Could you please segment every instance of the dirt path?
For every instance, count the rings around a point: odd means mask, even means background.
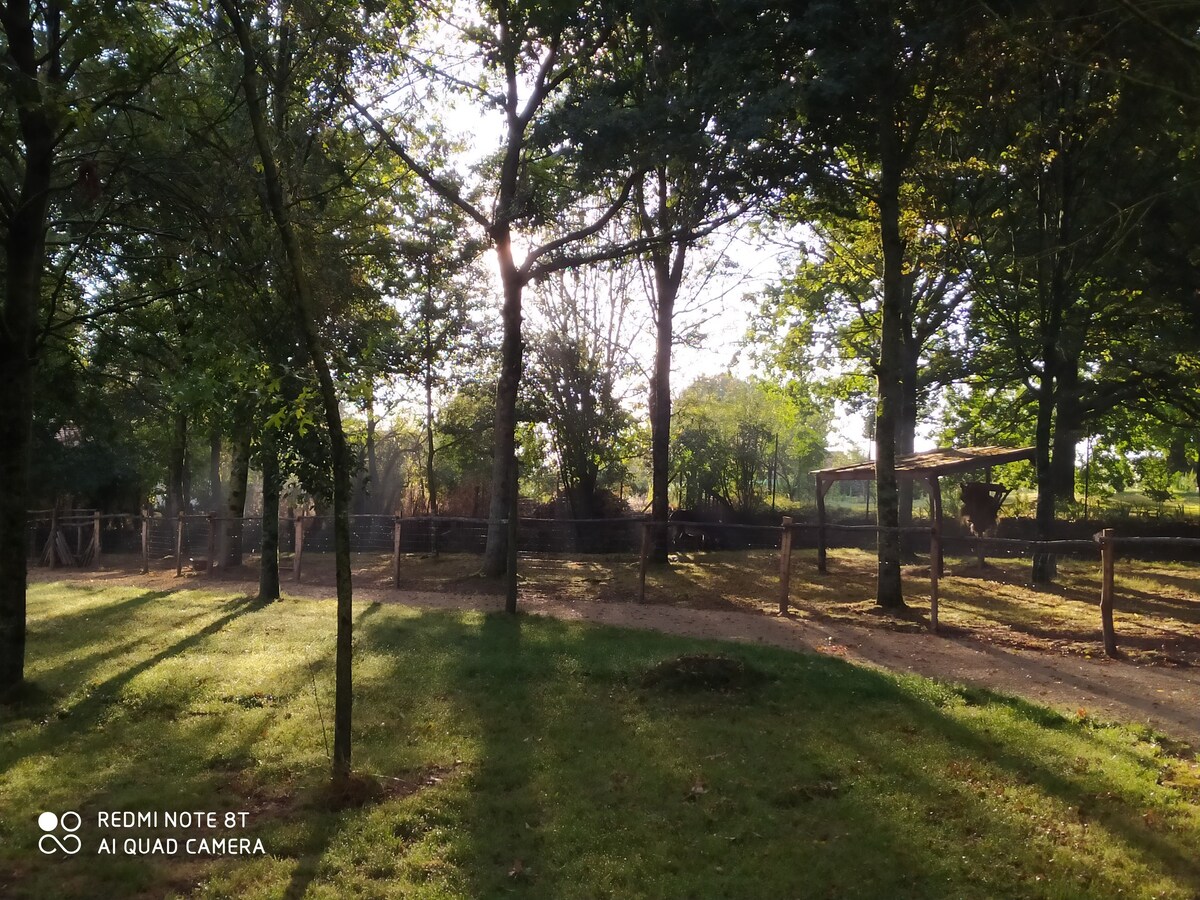
[[[824,653],[898,672],[908,672],[985,687],[1016,695],[1075,716],[1081,709],[1095,718],[1145,724],[1200,748],[1200,669],[1139,665],[1120,660],[1094,659],[1009,648],[970,638],[868,628],[852,624],[746,612],[598,602],[574,602],[523,592],[520,607],[527,613],[691,637],[723,639]],[[356,601],[395,603],[421,608],[499,610],[503,599],[493,595],[425,592],[356,587]],[[166,588],[198,587],[158,573],[144,576],[117,571],[104,571],[68,580],[86,583],[162,584]],[[286,585],[284,594],[312,599],[330,599],[333,588],[319,585]],[[257,582],[219,581],[222,590],[256,592]],[[46,570],[33,570],[30,579],[51,580]]]

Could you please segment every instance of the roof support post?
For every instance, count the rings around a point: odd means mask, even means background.
[[[827,574],[827,540],[825,496],[831,486],[832,482],[816,475],[816,498],[818,521],[817,567],[820,574]]]
[[[937,549],[937,559],[930,559],[931,567],[936,566],[938,575],[944,575],[944,555],[941,548],[943,528],[943,512],[939,476],[935,473],[927,476],[926,480],[928,485],[930,499],[932,527],[937,537],[936,545]]]

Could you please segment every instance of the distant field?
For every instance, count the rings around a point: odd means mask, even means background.
[[[39,584],[30,591],[30,675],[37,689],[18,711],[0,716],[0,895],[7,897],[133,897],[660,898],[841,897],[852,898],[1137,897],[1194,898],[1200,890],[1200,767],[1191,753],[1144,730],[1106,726],[997,695],[859,668],[837,659],[521,617],[432,613],[366,603],[356,609],[356,769],[374,775],[351,793],[329,794],[325,743],[331,702],[332,605],[305,600],[261,605],[245,598],[201,590],[156,591]],[[100,810],[206,809],[249,812],[245,835],[263,842],[265,855],[221,859],[96,857],[89,849],[103,830],[85,824],[85,852],[68,859],[38,854],[38,812],[75,809],[91,824]],[[646,676],[658,663],[697,653],[722,655],[739,675],[714,692],[683,670],[652,683]]]

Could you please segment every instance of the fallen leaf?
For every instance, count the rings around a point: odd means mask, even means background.
[[[525,867],[521,859],[516,859],[508,872],[508,877],[515,879],[521,877],[525,871]]]

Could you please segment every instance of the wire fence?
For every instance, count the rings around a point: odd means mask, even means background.
[[[647,566],[655,547],[694,552],[777,548],[779,552],[779,612],[788,613],[793,549],[815,546],[817,573],[828,573],[828,550],[835,541],[839,546],[873,544],[884,531],[898,534],[910,554],[927,550],[929,563],[930,630],[938,630],[939,587],[946,553],[976,557],[981,565],[987,557],[1040,557],[1064,555],[1096,559],[1098,550],[1101,569],[1100,613],[1105,652],[1117,655],[1117,641],[1113,621],[1115,564],[1119,548],[1125,555],[1168,555],[1188,561],[1200,561],[1200,538],[1161,536],[1120,536],[1106,528],[1088,539],[1048,540],[945,535],[937,523],[889,528],[866,524],[796,522],[785,516],[779,526],[679,520],[659,524],[644,517],[572,520],[521,517],[516,530],[516,557],[636,554],[639,558],[639,602],[645,602]],[[205,571],[253,556],[262,543],[262,516],[230,518],[207,515],[181,515],[173,519],[154,515],[103,514],[95,509],[30,514],[28,521],[28,556],[42,565],[94,565],[107,555],[140,553],[143,570],[169,568]],[[351,553],[390,555],[395,584],[399,587],[402,557],[415,554],[483,554],[489,526],[487,519],[437,516],[409,517],[361,515],[349,517]],[[300,515],[278,519],[279,555],[291,558],[294,579],[301,580],[303,555],[334,553],[334,517]],[[517,564],[508,568],[514,608]],[[506,537],[515,533],[504,521]]]

